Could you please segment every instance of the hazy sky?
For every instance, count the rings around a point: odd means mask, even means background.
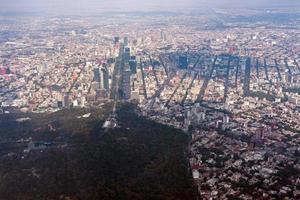
[[[208,7],[221,7],[225,6],[230,7],[230,6],[239,7],[271,7],[281,5],[296,6],[300,6],[300,0],[0,0],[0,11],[13,12],[52,12],[64,14],[79,14],[85,12],[98,13],[96,12],[116,10],[121,11],[143,11],[156,10],[160,11],[167,10],[169,11],[174,9],[176,10],[189,8]]]

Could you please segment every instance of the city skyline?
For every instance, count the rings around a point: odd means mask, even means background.
[[[210,199],[269,200],[275,199],[300,200],[300,19],[299,4],[295,1],[263,0],[247,2],[235,0],[152,0],[144,2],[133,0],[72,1],[68,0],[18,0],[0,1],[0,75],[0,200],[28,200],[32,199],[63,200],[84,200],[97,199],[110,200],[157,199],[187,200]]]

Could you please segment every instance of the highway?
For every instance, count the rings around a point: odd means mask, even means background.
[[[123,65],[123,55],[124,47],[120,47],[119,54],[119,55],[116,59],[116,60],[113,73],[111,87],[111,93],[110,98],[116,101],[120,99],[120,87]]]

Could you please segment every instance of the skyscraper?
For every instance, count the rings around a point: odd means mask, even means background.
[[[66,94],[64,96],[63,106],[66,108],[69,108],[70,104],[69,106],[69,96],[70,95]]]
[[[160,37],[162,41],[164,37],[164,33],[161,29],[161,32]]]
[[[127,46],[128,46],[128,37],[124,37],[124,45]]]
[[[129,62],[130,58],[130,48],[129,47],[125,47],[123,57],[124,55],[124,62],[127,63]]]
[[[101,78],[100,80],[100,73],[98,65],[97,67],[96,65],[93,69],[94,76],[93,81],[98,82],[100,82]]]
[[[63,102],[61,101],[57,101],[57,106],[58,108],[62,108],[63,106]]]
[[[117,36],[115,37],[114,38],[114,44],[115,44],[119,43],[120,38]]]
[[[137,72],[137,61],[135,60],[129,60],[129,64],[130,68],[132,74],[136,74]]]

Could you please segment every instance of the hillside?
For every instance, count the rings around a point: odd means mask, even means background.
[[[147,120],[136,115],[132,105],[121,105],[118,110],[118,120],[120,127],[104,132],[102,125],[110,110],[111,105],[106,105],[102,108],[86,110],[65,110],[51,114],[23,114],[17,113],[0,116],[0,136],[2,145],[0,149],[0,198],[9,200],[18,199],[26,200],[37,199],[73,199],[179,199],[195,199],[195,194],[190,173],[188,169],[186,159],[184,155],[188,141],[187,136],[182,132],[166,126]],[[29,143],[25,139],[30,137],[35,141],[42,141],[50,144],[45,149],[33,150],[23,153]],[[20,123],[15,120],[20,117],[25,118],[29,116],[30,120]],[[79,117],[86,113],[92,114],[86,118]]]

